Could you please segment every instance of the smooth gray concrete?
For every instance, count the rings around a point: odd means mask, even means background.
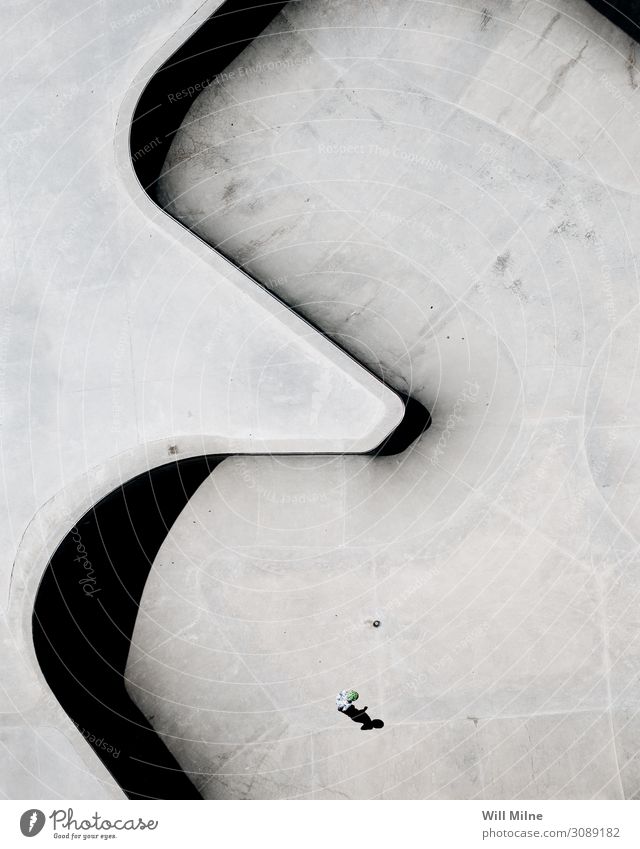
[[[638,241],[640,205],[636,141],[640,116],[635,44],[581,1],[487,0],[460,3],[298,0],[193,104],[167,159],[161,197],[171,212],[311,318],[376,371],[425,402],[435,424],[411,450],[397,458],[229,459],[192,499],[157,559],[144,598],[128,670],[131,692],[207,796],[217,798],[632,798],[640,793],[638,746],[638,499]],[[335,693],[354,686],[386,727],[366,734],[335,711]]]
[[[0,636],[2,675],[0,694],[0,795],[21,798],[119,798],[123,795],[53,697],[38,667],[30,627],[35,593],[47,561],[76,521],[98,500],[121,483],[154,465],[202,453],[299,451],[313,452],[369,451],[387,436],[403,414],[400,399],[286,308],[152,204],[135,180],[127,138],[138,95],[154,72],[219,5],[219,0],[108,0],[95,5],[70,0],[22,1],[2,5],[0,63],[3,72],[1,245],[2,289],[0,397],[3,500],[0,527]]]

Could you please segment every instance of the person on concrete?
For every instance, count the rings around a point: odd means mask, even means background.
[[[373,720],[367,715],[368,705],[361,709],[357,708],[354,703],[359,697],[358,691],[353,690],[343,690],[338,693],[336,700],[337,709],[350,717],[353,721],[361,724],[361,730],[370,730],[374,728],[380,728],[384,726],[383,721],[378,719]]]

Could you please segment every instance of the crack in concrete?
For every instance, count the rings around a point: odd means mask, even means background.
[[[545,93],[533,107],[531,121],[539,114],[547,110],[551,104],[559,94],[566,79],[571,70],[578,64],[585,50],[589,43],[588,39],[577,55],[561,66],[555,71],[548,85]]]

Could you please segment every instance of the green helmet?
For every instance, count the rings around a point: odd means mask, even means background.
[[[358,692],[354,690],[349,690],[347,693],[347,699],[352,702],[358,700],[359,696]]]

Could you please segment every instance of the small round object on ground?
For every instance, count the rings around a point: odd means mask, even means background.
[[[376,619],[376,620],[373,621],[373,627],[377,628],[380,627],[381,623],[381,621]]]

